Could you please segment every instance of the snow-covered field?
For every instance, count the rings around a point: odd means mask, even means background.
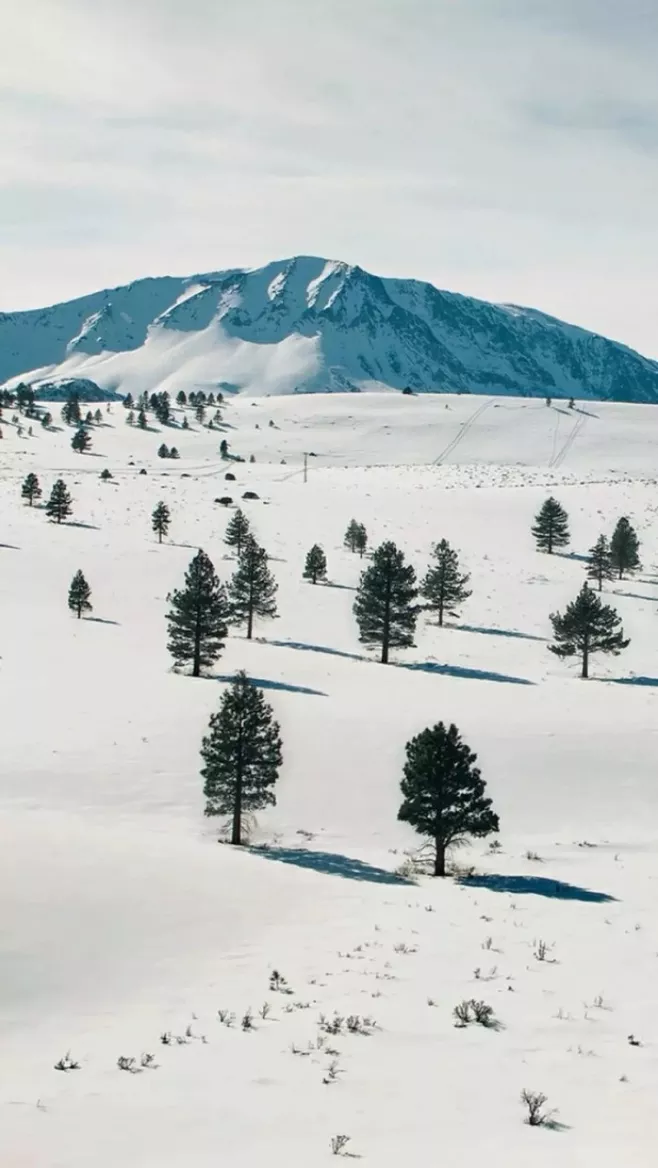
[[[658,412],[652,407],[590,404],[580,413],[530,400],[372,395],[234,400],[225,411],[231,450],[258,461],[230,467],[218,460],[218,432],[152,432],[129,429],[117,404],[94,431],[92,455],[73,454],[70,429],[19,437],[6,412],[0,449],[0,700],[1,722],[0,1162],[4,1168],[252,1168],[301,1168],[332,1163],[331,1137],[351,1136],[344,1150],[379,1168],[410,1162],[504,1168],[653,1166],[658,1135],[658,794],[656,788],[658,645],[656,546]],[[405,741],[437,720],[454,721],[477,754],[502,824],[498,854],[482,842],[454,856],[476,872],[472,881],[406,880],[394,874],[419,840],[396,819]],[[229,514],[214,498],[248,490],[261,497],[245,505],[279,583],[279,620],[257,624],[254,643],[234,634],[210,678],[174,675],[166,649],[165,598],[201,545],[225,579],[235,567],[221,539]],[[285,760],[275,808],[259,816],[255,839],[270,849],[236,851],[217,843],[217,824],[204,819],[198,749],[227,677],[242,667],[265,688],[281,725]],[[344,529],[352,516],[366,524],[372,545],[391,537],[423,573],[432,543],[446,536],[472,575],[473,595],[449,628],[420,625],[416,644],[385,667],[360,645],[351,609],[362,563],[341,547]],[[573,598],[584,578],[582,555],[626,513],[642,539],[643,571],[607,588],[632,644],[620,658],[595,658],[588,683],[548,652],[549,614]],[[535,552],[529,524],[546,494],[555,493],[571,516],[571,554],[549,557]],[[20,499],[20,483],[35,470],[46,493],[61,475],[74,497],[72,521],[58,528]],[[492,1004],[502,1028],[455,1028],[452,1007],[470,997]],[[544,1091],[560,1125],[552,1130],[525,1125],[521,1089]],[[92,586],[93,619],[73,620],[65,604],[69,581],[80,567]],[[369,1035],[320,1036],[319,1018],[368,1015],[378,1023]],[[331,585],[314,587],[301,579],[305,551],[316,540],[326,548]],[[172,508],[171,538],[158,547],[149,522],[160,498]],[[132,1075],[117,1069],[117,1058],[153,1053],[157,1066]],[[52,1065],[69,1050],[81,1069],[59,1074]],[[162,440],[180,447],[177,464],[155,456]],[[269,988],[273,969],[285,975],[292,994]],[[236,1014],[232,1028],[221,1023],[217,1010]],[[254,1030],[240,1027],[251,1008]]]

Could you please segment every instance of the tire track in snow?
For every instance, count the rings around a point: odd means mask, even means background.
[[[575,440],[586,424],[587,416],[581,413],[565,442],[557,454],[553,459],[549,465],[550,468],[555,469],[561,466],[566,456],[572,447]]]
[[[476,421],[484,412],[497,399],[491,398],[481,404],[461,427],[457,434],[440,453],[434,461],[432,465],[440,465],[457,447]]]

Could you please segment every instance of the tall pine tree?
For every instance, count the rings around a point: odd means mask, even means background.
[[[69,589],[68,598],[68,606],[70,610],[76,612],[78,619],[80,619],[83,611],[92,611],[92,605],[90,601],[91,590],[81,570],[78,570],[73,578]]]
[[[219,580],[209,557],[200,549],[188,567],[183,588],[172,593],[167,598],[171,606],[167,616],[169,636],[168,649],[178,666],[192,664],[192,676],[198,677],[202,667],[209,667],[216,661],[224,647],[224,640],[228,632],[229,608],[225,589]]]
[[[234,548],[238,557],[240,556],[243,544],[251,533],[249,520],[239,507],[232,516],[227,526],[225,534],[224,541],[229,548]]]
[[[170,510],[164,501],[160,501],[152,513],[152,529],[158,536],[158,542],[162,543],[162,538],[168,534],[171,519]]]
[[[453,616],[458,615],[453,610],[473,594],[466,587],[470,579],[469,574],[460,574],[458,555],[443,538],[433,549],[434,563],[429,569],[421,584],[421,592],[426,601],[426,609],[437,614],[439,627],[443,625],[445,612]]]
[[[592,654],[599,652],[617,655],[630,644],[630,640],[624,638],[619,616],[613,608],[604,604],[586,582],[576,599],[567,606],[564,613],[550,614],[556,644],[549,645],[550,651],[563,659],[573,656],[581,657],[581,678],[589,677],[589,660]]]
[[[264,549],[258,545],[253,536],[248,536],[243,544],[237,568],[229,584],[229,593],[231,608],[231,623],[239,624],[247,624],[247,640],[252,638],[254,617],[273,618],[277,616],[276,599],[277,585],[268,568],[268,556]]]
[[[354,519],[351,519],[346,530],[344,538],[344,546],[354,553],[358,551],[362,558],[367,546],[368,538],[365,526]]]
[[[587,577],[598,582],[598,591],[602,592],[603,581],[613,579],[615,574],[609,545],[606,536],[602,534],[590,550],[587,559]]]
[[[201,753],[204,765],[201,772],[204,779],[205,811],[206,816],[227,815],[231,820],[231,844],[241,845],[243,841],[243,815],[276,804],[274,788],[282,762],[282,745],[278,725],[262,693],[241,670],[221,699],[219,711],[211,716],[208,733],[203,739]]]
[[[447,730],[443,721],[412,738],[406,745],[407,760],[404,769],[401,788],[404,799],[397,818],[412,825],[418,833],[432,841],[434,848],[434,876],[445,876],[446,849],[451,845],[460,843],[470,836],[480,838],[500,830],[498,816],[492,811],[492,800],[484,796],[485,784],[476,765],[477,757],[462,740],[454,723]]]
[[[27,499],[30,507],[32,507],[34,500],[42,496],[42,492],[37,475],[32,472],[26,476],[21,489],[21,494],[23,498]]]
[[[72,513],[72,500],[70,495],[63,480],[59,479],[54,484],[45,508],[48,517],[55,520],[57,524],[61,524],[62,520],[68,518]]]
[[[322,580],[326,579],[327,569],[327,563],[324,551],[320,545],[314,544],[307,554],[304,568],[303,577],[310,580],[312,584],[316,584],[318,579]]]
[[[639,551],[639,541],[636,533],[627,517],[622,517],[617,524],[611,539],[610,554],[612,565],[618,575],[619,580],[623,578],[624,574],[629,574],[640,568]]]
[[[549,497],[542,506],[531,529],[538,549],[552,554],[554,549],[566,546],[570,540],[567,513],[558,501],[553,497]]]
[[[361,642],[370,645],[381,644],[381,663],[388,663],[390,647],[409,647],[413,644],[418,608],[415,602],[418,594],[414,569],[405,563],[404,553],[392,542],[387,541],[374,551],[371,565],[362,573],[353,609],[359,628]]]

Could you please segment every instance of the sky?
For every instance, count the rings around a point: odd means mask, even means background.
[[[148,275],[177,275],[260,264],[299,253],[354,262],[379,275],[412,277],[486,299],[532,305],[658,357],[656,282],[658,261],[658,4],[654,0],[265,0],[24,0],[5,9],[0,44],[0,312],[41,306]]]

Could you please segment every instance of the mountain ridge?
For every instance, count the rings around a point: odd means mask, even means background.
[[[105,395],[157,390],[221,389],[252,394],[412,389],[417,392],[462,392],[584,398],[658,403],[658,363],[623,345],[535,309],[509,304],[498,304],[439,289],[423,281],[376,276],[353,264],[311,256],[296,256],[252,269],[233,268],[183,277],[148,277],[44,308],[0,314],[0,383],[13,384],[23,379],[48,394],[72,379],[93,382]]]

